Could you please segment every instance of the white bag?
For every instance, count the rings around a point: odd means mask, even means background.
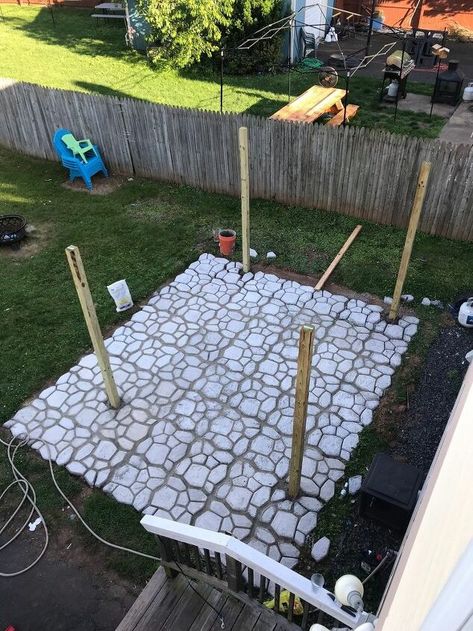
[[[133,301],[126,281],[122,279],[106,287],[114,300],[116,305],[116,311],[119,312],[126,310],[133,306]]]

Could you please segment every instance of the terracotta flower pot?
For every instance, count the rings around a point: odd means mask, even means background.
[[[232,230],[228,229],[224,229],[219,231],[219,243],[220,253],[225,256],[233,255],[236,239],[236,232]]]

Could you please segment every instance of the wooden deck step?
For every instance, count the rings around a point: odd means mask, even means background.
[[[202,596],[221,614],[225,622],[225,631],[300,631],[300,627],[289,623],[282,617],[267,609],[256,601],[244,602],[228,594],[223,593],[205,583],[192,581],[192,588],[187,579],[181,574],[172,580],[166,577],[164,570],[160,567],[150,580],[118,627],[115,631],[221,631],[221,622],[213,608],[203,600]]]
[[[342,108],[337,114],[327,121],[326,125],[331,126],[338,126],[343,124],[344,116],[344,109]],[[353,104],[348,104],[346,110],[346,121],[352,119],[356,114],[360,106]]]

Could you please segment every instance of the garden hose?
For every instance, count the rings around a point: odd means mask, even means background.
[[[31,484],[20,471],[15,463],[15,457],[19,448],[28,444],[27,438],[23,438],[14,446],[15,437],[9,442],[0,439],[0,443],[7,448],[7,457],[14,479],[3,491],[0,495],[0,502],[13,486],[20,486],[23,490],[23,495],[18,505],[4,524],[0,527],[0,535],[3,533],[18,513],[27,500],[30,504],[31,508],[24,523],[10,539],[0,546],[0,551],[9,546],[27,527],[32,517],[36,513],[41,522],[45,535],[43,547],[33,562],[26,567],[18,571],[8,573],[0,571],[0,577],[11,578],[25,573],[37,564],[45,553],[49,543],[49,532],[44,518],[37,504],[36,492]],[[35,442],[41,442],[48,451],[47,459],[52,480],[55,487],[61,496],[67,503],[90,534],[106,546],[153,560],[160,561],[158,557],[109,542],[95,532],[83,518],[78,510],[67,497],[58,484],[54,473],[52,461],[49,454],[49,445],[40,439],[35,439]]]
[[[36,493],[34,488],[17,467],[15,463],[15,459],[18,449],[28,444],[28,437],[20,437],[18,443],[14,445],[16,439],[14,436],[8,443],[0,438],[0,443],[7,448],[7,456],[14,479],[3,491],[0,495],[0,502],[11,488],[18,485],[23,488],[23,496],[18,505],[0,529],[0,535],[4,532],[27,500],[31,506],[28,516],[23,524],[12,537],[0,546],[0,551],[9,546],[27,527],[33,514],[36,513],[44,530],[45,536],[43,547],[35,559],[27,566],[15,572],[0,572],[0,577],[11,578],[19,576],[30,570],[39,562],[46,552],[49,542],[49,532],[44,518],[36,502]],[[158,557],[110,542],[99,535],[88,525],[78,510],[61,489],[56,479],[49,450],[49,445],[41,439],[34,439],[35,443],[40,441],[46,448],[50,474],[54,485],[60,495],[73,511],[82,524],[92,536],[105,545],[114,549],[157,561],[162,560]],[[198,592],[176,560],[176,564],[192,590],[216,613],[219,619],[221,629],[225,629],[225,625],[221,610],[217,610],[207,599]]]

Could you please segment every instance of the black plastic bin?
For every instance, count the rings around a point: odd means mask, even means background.
[[[408,525],[417,501],[419,492],[423,483],[423,474],[414,466],[396,461],[389,455],[381,453],[375,456],[361,487],[360,506],[360,515],[366,518],[375,520],[393,529],[400,531],[405,531]]]

